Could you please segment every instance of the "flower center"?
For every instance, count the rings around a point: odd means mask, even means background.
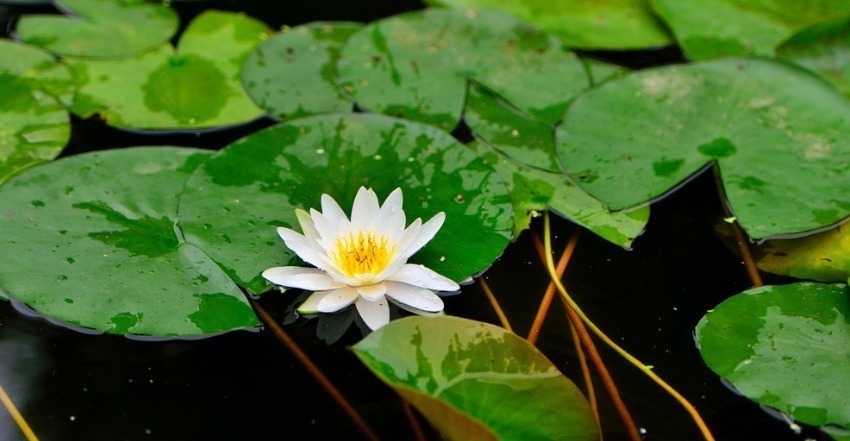
[[[395,245],[390,246],[389,239],[386,234],[377,235],[372,230],[365,233],[361,230],[356,233],[352,232],[346,237],[341,237],[335,240],[336,250],[331,254],[340,270],[350,277],[361,278],[356,276],[368,275],[375,276],[387,267],[395,253]]]

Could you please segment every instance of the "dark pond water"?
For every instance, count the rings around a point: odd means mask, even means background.
[[[125,440],[360,439],[353,424],[280,343],[267,332],[238,332],[204,340],[147,342],[106,335],[84,335],[18,312],[10,303],[0,302],[0,379],[42,440]],[[743,264],[714,233],[713,225],[723,214],[713,174],[710,170],[670,197],[654,205],[648,231],[636,242],[634,251],[624,251],[588,233],[582,235],[566,276],[567,288],[599,326],[678,389],[699,408],[719,440],[781,440],[826,439],[810,428],[797,435],[785,423],[729,389],[702,363],[691,332],[706,310],[750,285]],[[397,397],[357,362],[346,347],[358,341],[362,334],[354,327],[330,347],[316,336],[317,321],[302,320],[284,328],[353,404],[383,440],[412,439],[412,434]],[[308,2],[243,2],[233,1],[173,1],[185,22],[206,8],[241,10],[276,27],[318,20],[367,21],[424,6],[415,1],[343,0],[312,0]],[[529,236],[525,233],[485,275],[518,333],[526,335],[548,279],[536,256]],[[601,349],[638,425],[650,440],[698,440],[698,433],[683,410],[645,378],[611,352]],[[270,120],[215,133],[150,135],[125,133],[92,121],[74,120],[73,139],[65,155],[106,148],[136,145],[184,145],[215,149],[269,124]],[[555,306],[545,327],[538,346],[570,377],[580,379],[562,308]],[[465,286],[461,295],[446,299],[446,313],[496,323],[497,319],[479,286]],[[680,55],[674,50],[589,55],[638,67],[677,61]],[[50,5],[22,6],[0,6],[1,29],[8,29],[19,13],[53,11]],[[609,402],[601,398],[606,440],[626,439]],[[281,321],[293,297],[268,294],[260,302]],[[555,220],[556,250],[561,250],[576,227],[566,221]],[[0,440],[23,439],[7,414],[0,411]],[[780,278],[767,276],[766,283],[784,283]]]

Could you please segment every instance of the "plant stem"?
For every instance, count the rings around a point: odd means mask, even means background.
[[[511,332],[513,332],[512,328],[507,318],[494,295],[491,290],[489,286],[483,277],[478,279],[482,289],[490,302],[501,323],[502,327]]]
[[[527,338],[530,343],[536,344],[540,331],[547,315],[556,291],[555,283],[550,282],[541,302]],[[560,258],[557,265],[557,273],[559,278],[562,276],[570,260],[582,230],[576,229]],[[543,245],[537,233],[532,230],[531,232],[534,243],[537,248],[539,253],[543,253]],[[541,259],[545,258],[541,254]]]
[[[579,338],[586,349],[588,355],[600,376],[608,394],[629,436],[632,441],[640,441],[641,437],[632,417],[621,396],[614,381],[602,359],[593,341],[584,324],[580,318],[565,300],[562,296],[561,301],[564,306],[571,325],[576,332]],[[538,252],[539,257],[544,264],[547,262],[545,247],[538,234],[534,234],[533,237],[535,246]],[[558,276],[559,281],[562,274],[561,271]]]
[[[544,217],[544,239],[546,263],[552,280],[556,285],[563,298],[584,323],[605,343],[656,383],[677,400],[686,410],[690,414],[706,441],[714,441],[714,437],[697,411],[684,397],[652,371],[650,367],[641,362],[614,342],[591,321],[569,295],[557,275],[556,269],[551,254],[551,238],[549,212],[545,212]]]
[[[741,257],[743,260],[752,285],[752,287],[760,287],[764,285],[758,269],[756,265],[749,246],[742,230],[736,220],[731,226],[734,238],[738,246]]]
[[[371,428],[341,393],[324,374],[288,335],[274,320],[268,312],[257,302],[249,298],[253,307],[263,322],[272,332],[277,338],[293,355],[325,390],[356,425],[360,431],[363,437],[371,441],[379,441],[379,439]]]
[[[577,356],[579,360],[583,377],[587,392],[588,400],[596,420],[597,426],[601,433],[601,420],[599,415],[598,406],[596,395],[586,355],[582,347],[581,340],[575,327],[567,312],[568,321],[572,340],[577,352]]]
[[[2,386],[0,384],[0,401],[5,407],[24,435],[27,441],[38,441],[38,438],[33,431]]]

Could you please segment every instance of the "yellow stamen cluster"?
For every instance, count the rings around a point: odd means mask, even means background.
[[[340,269],[349,277],[368,274],[374,276],[387,267],[395,253],[395,246],[390,246],[387,234],[377,235],[372,230],[365,233],[361,230],[356,233],[352,232],[347,236],[336,239],[335,244],[336,250],[331,255]]]

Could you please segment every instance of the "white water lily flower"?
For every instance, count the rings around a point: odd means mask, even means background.
[[[350,220],[333,198],[323,193],[321,200],[322,212],[311,208],[310,212],[295,210],[304,235],[280,226],[277,231],[289,249],[315,268],[289,266],[272,268],[263,272],[263,277],[273,283],[281,286],[315,291],[297,310],[302,313],[336,312],[354,303],[358,312],[368,327],[375,330],[389,322],[389,308],[386,297],[416,312],[435,313],[443,310],[443,301],[432,291],[456,291],[460,288],[455,282],[421,265],[407,263],[408,259],[433,238],[446,218],[442,211],[423,224],[419,217],[406,228],[406,220],[402,205],[402,190],[398,188],[392,192],[381,207],[374,191],[361,186],[354,200]]]

